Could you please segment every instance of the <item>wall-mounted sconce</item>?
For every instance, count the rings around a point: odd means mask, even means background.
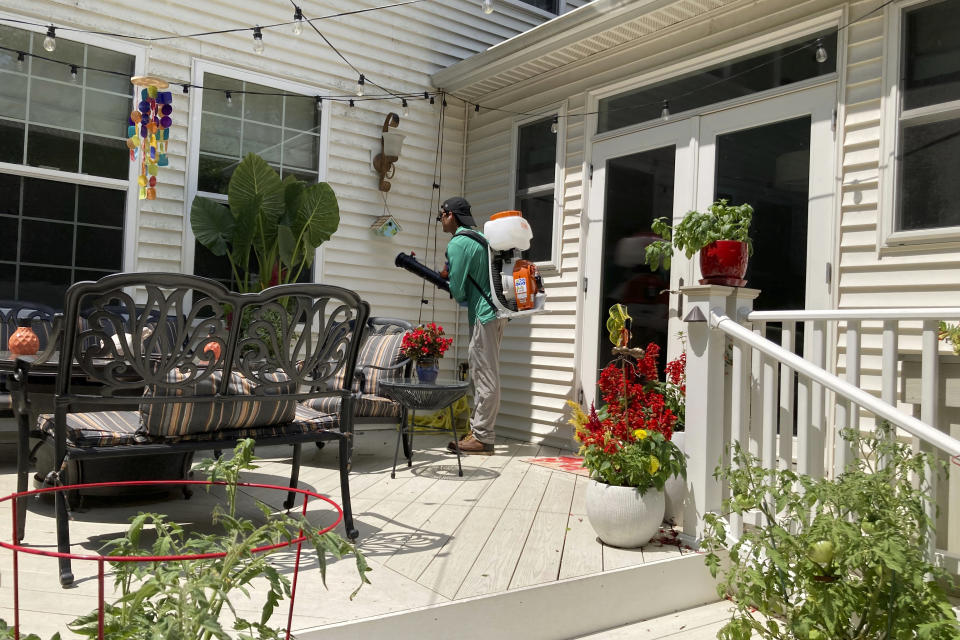
[[[379,191],[388,192],[392,186],[388,180],[393,178],[395,169],[394,164],[399,158],[405,135],[390,131],[390,127],[396,127],[399,123],[399,116],[392,112],[387,115],[382,128],[381,143],[381,151],[372,159],[373,167],[379,176]]]

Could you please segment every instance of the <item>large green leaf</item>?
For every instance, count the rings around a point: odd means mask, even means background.
[[[288,267],[294,266],[294,261],[297,255],[297,243],[293,233],[290,227],[282,224],[278,229],[277,240],[279,256],[284,265]]]
[[[284,194],[286,211],[283,217],[282,224],[292,225],[294,215],[299,207],[299,200],[303,192],[307,185],[293,174],[289,174],[283,180]]]
[[[231,178],[228,189],[228,200],[236,221],[236,230],[235,249],[252,244],[260,252],[272,245],[276,238],[276,227],[285,210],[283,183],[275,170],[262,158],[250,152],[238,166]]]
[[[304,237],[304,252],[309,254],[332,236],[338,228],[340,219],[337,198],[329,184],[322,182],[307,187],[301,196],[299,208],[295,219],[294,232]]]
[[[222,256],[226,254],[234,240],[235,222],[233,216],[228,208],[208,198],[196,196],[191,209],[190,220],[191,226],[196,239],[216,256]]]

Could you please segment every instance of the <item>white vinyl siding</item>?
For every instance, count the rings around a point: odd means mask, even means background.
[[[330,183],[338,198],[341,215],[340,229],[323,247],[323,264],[316,267],[324,282],[349,287],[371,303],[372,314],[417,320],[420,313],[454,329],[458,319],[457,308],[444,293],[429,305],[420,305],[422,281],[392,264],[397,252],[415,250],[420,260],[437,267],[433,235],[436,198],[460,195],[465,114],[461,101],[449,99],[441,160],[441,193],[435,193],[439,108],[421,99],[409,100],[410,117],[402,117],[397,131],[407,136],[386,203],[371,166],[371,151],[378,148],[381,126],[388,111],[402,112],[399,100],[324,104],[323,117],[330,120],[329,145],[321,178]],[[400,93],[432,90],[431,74],[543,22],[551,17],[504,2],[489,16],[482,14],[479,0],[456,0],[407,5],[326,20],[316,23],[328,39],[368,77],[368,94],[379,93],[373,81]],[[141,45],[150,52],[140,72],[176,82],[193,82],[192,70],[197,60],[216,63],[312,88],[310,94],[347,95],[354,91],[358,75],[307,24],[297,37],[289,26],[263,30],[264,54],[253,53],[251,32],[163,40]],[[151,36],[193,33],[228,27],[283,22],[293,19],[293,5],[253,1],[201,0],[176,4],[175,12],[116,0],[64,4],[57,0],[0,0],[0,10],[22,19],[98,31]],[[188,117],[197,88],[186,94],[174,83],[174,110],[169,149],[170,166],[160,169],[155,201],[133,202],[131,220],[139,220],[129,230],[126,270],[188,272],[189,211],[193,196],[187,169],[193,161],[187,146],[200,131],[191,131]],[[404,230],[392,239],[375,235],[368,226],[388,209]],[[331,1],[302,7],[309,19],[350,8]],[[465,359],[465,342],[441,361],[444,368],[454,369],[457,359]],[[441,266],[445,241],[440,239],[437,249]],[[109,41],[131,46],[125,39],[103,37]]]

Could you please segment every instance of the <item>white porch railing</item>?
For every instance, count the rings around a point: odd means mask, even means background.
[[[712,471],[728,453],[731,441],[736,440],[759,457],[764,468],[796,466],[797,471],[817,478],[840,472],[854,454],[839,436],[840,429],[870,418],[886,420],[912,436],[915,444],[948,459],[960,456],[960,393],[952,393],[954,383],[940,374],[943,357],[938,339],[938,322],[960,320],[960,308],[843,310],[754,312],[751,304],[760,291],[713,286],[684,287],[688,322],[686,446],[689,457],[688,483],[691,493],[684,515],[684,533],[700,538],[703,531],[703,513],[719,510],[725,489],[712,478]],[[935,542],[941,552],[960,559],[960,466],[951,466],[946,487],[933,484],[935,504],[940,507]],[[780,324],[780,345],[764,337],[770,324]],[[797,354],[798,323],[804,323],[804,358]],[[920,406],[920,419],[899,408],[898,402]],[[862,382],[873,382],[880,396],[862,388]],[[834,363],[844,371],[844,379],[830,372]],[[743,523],[733,521],[735,536]],[[960,389],[960,366],[956,384]]]

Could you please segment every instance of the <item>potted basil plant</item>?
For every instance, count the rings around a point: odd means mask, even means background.
[[[752,244],[749,231],[754,209],[748,204],[732,205],[725,199],[720,199],[709,206],[706,212],[689,211],[677,226],[671,226],[665,216],[654,220],[651,226],[653,231],[663,239],[647,245],[645,259],[654,272],[662,266],[669,268],[674,247],[683,251],[688,259],[699,251],[702,277],[699,284],[713,284],[742,287],[747,283],[743,278],[746,272],[748,255],[752,254]]]

